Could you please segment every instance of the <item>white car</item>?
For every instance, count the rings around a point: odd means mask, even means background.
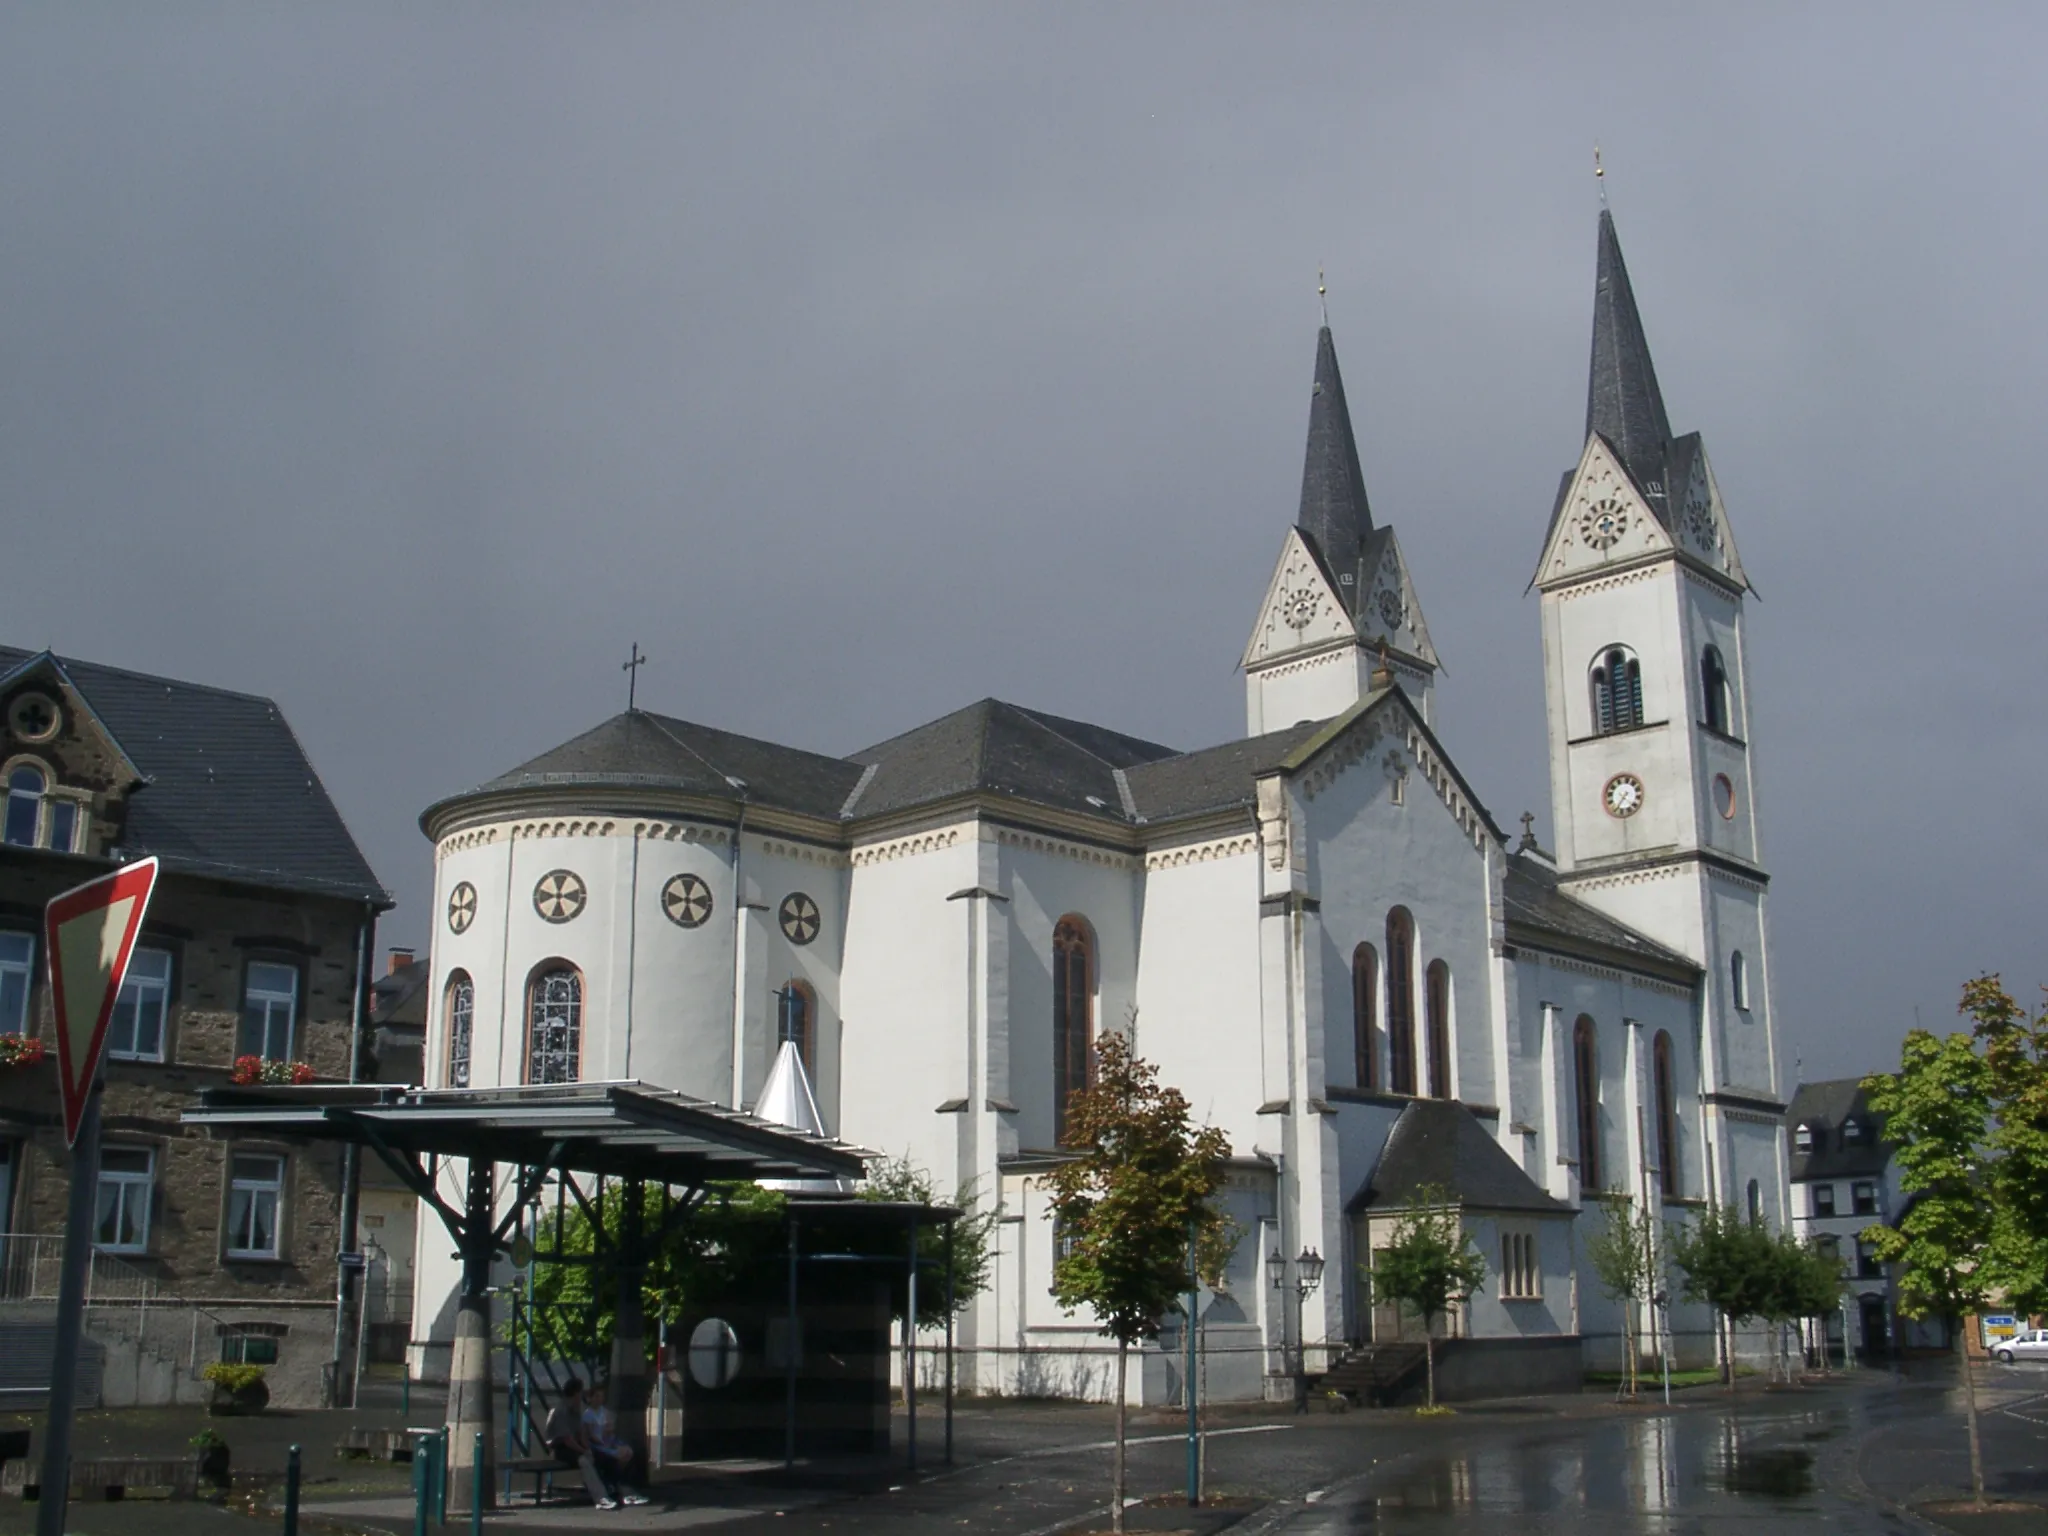
[[[2011,1338],[1995,1341],[1991,1347],[1991,1354],[2001,1362],[2010,1364],[2017,1360],[2030,1359],[2048,1360],[2048,1329],[2022,1330]]]

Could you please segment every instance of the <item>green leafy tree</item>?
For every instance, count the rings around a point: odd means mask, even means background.
[[[1825,1254],[1788,1232],[1780,1232],[1761,1250],[1767,1278],[1759,1304],[1759,1315],[1779,1328],[1779,1362],[1786,1380],[1790,1381],[1791,1369],[1785,1350],[1785,1329],[1801,1320],[1824,1315],[1835,1307],[1840,1294],[1841,1272],[1839,1258]]]
[[[949,1245],[953,1310],[962,1310],[991,1283],[997,1211],[993,1205],[983,1208],[972,1183],[964,1185],[951,1203],[959,1213],[950,1230],[935,1221],[921,1225],[917,1237],[918,1294],[916,1327],[940,1327],[946,1322]],[[942,1204],[930,1173],[906,1157],[882,1159],[870,1166],[860,1192],[863,1199],[935,1207]],[[908,1266],[890,1271],[891,1318],[903,1325],[909,1308]],[[892,1234],[856,1235],[845,1242],[879,1257],[895,1257],[901,1252]],[[912,1329],[905,1325],[901,1339],[903,1395],[907,1399],[912,1387]]]
[[[1368,1279],[1376,1297],[1414,1312],[1422,1321],[1425,1346],[1428,1406],[1435,1408],[1433,1322],[1476,1292],[1486,1279],[1486,1264],[1464,1231],[1461,1211],[1450,1191],[1426,1186],[1414,1192],[1415,1205],[1398,1218],[1388,1245],[1375,1252]]]
[[[1706,1303],[1715,1311],[1725,1383],[1733,1387],[1733,1357],[1730,1340],[1734,1326],[1763,1317],[1773,1304],[1779,1283],[1773,1238],[1761,1224],[1744,1220],[1733,1207],[1710,1206],[1688,1225],[1672,1232],[1667,1246],[1673,1263],[1684,1277],[1683,1295],[1688,1300]]]
[[[1070,1096],[1065,1117],[1067,1141],[1076,1154],[1046,1176],[1060,1245],[1053,1273],[1053,1295],[1063,1307],[1091,1309],[1102,1331],[1117,1342],[1116,1396],[1117,1418],[1112,1507],[1113,1529],[1124,1529],[1127,1355],[1131,1344],[1156,1335],[1166,1312],[1179,1308],[1187,1288],[1190,1232],[1200,1253],[1204,1234],[1219,1230],[1225,1218],[1218,1201],[1231,1148],[1222,1131],[1194,1127],[1188,1102],[1178,1090],[1160,1085],[1156,1067],[1139,1057],[1127,1034],[1104,1034],[1095,1045],[1095,1082]]]
[[[1984,1147],[1996,1221],[1991,1254],[1985,1263],[2006,1309],[2029,1313],[2048,1310],[2048,1007],[2030,1014],[2004,991],[1999,976],[1989,975],[1973,980],[1963,988],[1960,1011],[1970,1019],[1985,1062],[1989,1121]]]
[[[1585,1241],[1585,1253],[1603,1292],[1622,1307],[1625,1350],[1625,1390],[1631,1398],[1638,1393],[1640,1307],[1654,1289],[1655,1217],[1646,1209],[1637,1214],[1631,1196],[1618,1192],[1602,1197],[1604,1224]]]
[[[1941,1037],[1917,1028],[1905,1037],[1899,1072],[1872,1076],[1863,1082],[1871,1107],[1886,1117],[1885,1136],[1893,1145],[1902,1190],[1912,1198],[1894,1226],[1872,1225],[1861,1234],[1881,1260],[1901,1266],[1897,1280],[1898,1310],[1911,1317],[1961,1317],[1982,1312],[1999,1292],[2000,1272],[2009,1277],[2026,1218],[2014,1214],[2010,1175],[1991,1159],[1995,1058],[1979,1051],[1976,1034],[1960,1032]],[[1962,1351],[1973,1498],[1981,1506],[1985,1496],[1978,1411],[1967,1345]],[[1970,1009],[1973,994],[1966,989],[1963,1008]]]

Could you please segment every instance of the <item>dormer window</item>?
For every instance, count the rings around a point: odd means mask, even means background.
[[[1795,1150],[1802,1154],[1810,1154],[1818,1150],[1821,1144],[1821,1138],[1812,1125],[1803,1123],[1796,1128],[1794,1140]]]
[[[1841,1137],[1844,1145],[1851,1145],[1860,1144],[1863,1140],[1863,1129],[1861,1123],[1853,1118],[1844,1121],[1841,1130]]]
[[[1643,724],[1643,702],[1640,666],[1635,654],[1628,647],[1616,645],[1605,648],[1595,662],[1590,675],[1594,731],[1600,735],[1634,728]]]
[[[64,852],[75,852],[84,820],[81,800],[68,793],[53,791],[49,773],[35,761],[20,761],[5,773],[5,813],[0,815],[0,842],[16,847],[42,847]]]

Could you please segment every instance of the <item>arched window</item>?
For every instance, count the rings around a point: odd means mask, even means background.
[[[1702,723],[1712,730],[1725,735],[1731,734],[1732,711],[1727,673],[1718,647],[1710,645],[1701,653],[1700,668],[1703,716]]]
[[[1746,960],[1740,950],[1732,952],[1730,961],[1731,995],[1734,1006],[1740,1010],[1747,1010],[1751,1007],[1749,983]]]
[[[1753,1225],[1761,1224],[1762,1214],[1760,1183],[1753,1178],[1747,1185],[1747,1212],[1749,1222]]]
[[[1669,1198],[1680,1196],[1682,1183],[1671,1037],[1660,1030],[1653,1043],[1653,1066],[1658,1160],[1662,1193]]]
[[[455,1089],[471,1087],[471,1069],[474,1015],[474,985],[467,973],[459,970],[451,974],[446,991],[447,1049],[447,1084]]]
[[[0,840],[9,845],[31,847],[37,846],[42,802],[48,786],[46,777],[39,768],[23,763],[8,774],[4,827],[0,827]]]
[[[583,996],[580,972],[560,962],[551,962],[534,972],[528,988],[528,1038],[526,1082],[533,1085],[579,1081]]]
[[[1425,1001],[1427,1034],[1429,1049],[1429,1074],[1430,1096],[1449,1099],[1452,1095],[1450,1012],[1450,973],[1446,962],[1439,959],[1431,962],[1426,971]]]
[[[1575,1024],[1573,1043],[1577,1131],[1577,1152],[1581,1190],[1589,1196],[1601,1190],[1600,1142],[1599,1066],[1594,1020],[1582,1014]]]
[[[1642,685],[1638,659],[1628,647],[1616,645],[1603,650],[1592,667],[1591,678],[1594,731],[1599,734],[1630,729],[1643,723]]]
[[[1378,958],[1371,944],[1362,943],[1355,948],[1352,960],[1352,984],[1354,1011],[1355,1082],[1360,1089],[1371,1089],[1377,1086],[1378,1031],[1377,1016]]]
[[[1054,1128],[1056,1145],[1065,1143],[1068,1102],[1072,1094],[1090,1085],[1093,1079],[1093,1005],[1094,971],[1091,933],[1084,920],[1071,916],[1061,919],[1055,929],[1053,943]]]
[[[809,987],[803,981],[791,979],[776,995],[778,1000],[778,1017],[776,1043],[778,1055],[782,1042],[794,1042],[807,1076],[815,1077],[815,1049],[816,1015],[815,999]]]
[[[1416,1051],[1413,986],[1414,923],[1407,909],[1395,906],[1388,915],[1386,927],[1387,972],[1387,1025],[1390,1069],[1388,1082],[1393,1092],[1412,1095],[1417,1091]]]

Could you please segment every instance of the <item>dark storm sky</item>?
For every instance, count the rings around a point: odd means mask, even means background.
[[[1444,738],[1501,823],[1547,806],[1536,605],[1523,595],[1558,478],[1580,449],[1594,244],[1596,140],[1675,427],[1703,432],[1757,588],[1749,638],[1778,1021],[1809,1077],[1881,1066],[1915,1015],[1946,1024],[1961,980],[1990,967],[2027,992],[2048,975],[2041,944],[2043,280],[2043,16],[2032,7],[1580,7],[46,6],[0,10],[0,493],[6,503],[4,641],[275,695],[398,900],[386,940],[425,942],[430,856],[415,814],[621,708],[627,644],[645,647],[644,703],[830,753],[852,750],[988,693],[1192,748],[1242,731],[1237,660],[1298,494],[1321,262],[1376,515],[1396,524],[1448,674]]]

